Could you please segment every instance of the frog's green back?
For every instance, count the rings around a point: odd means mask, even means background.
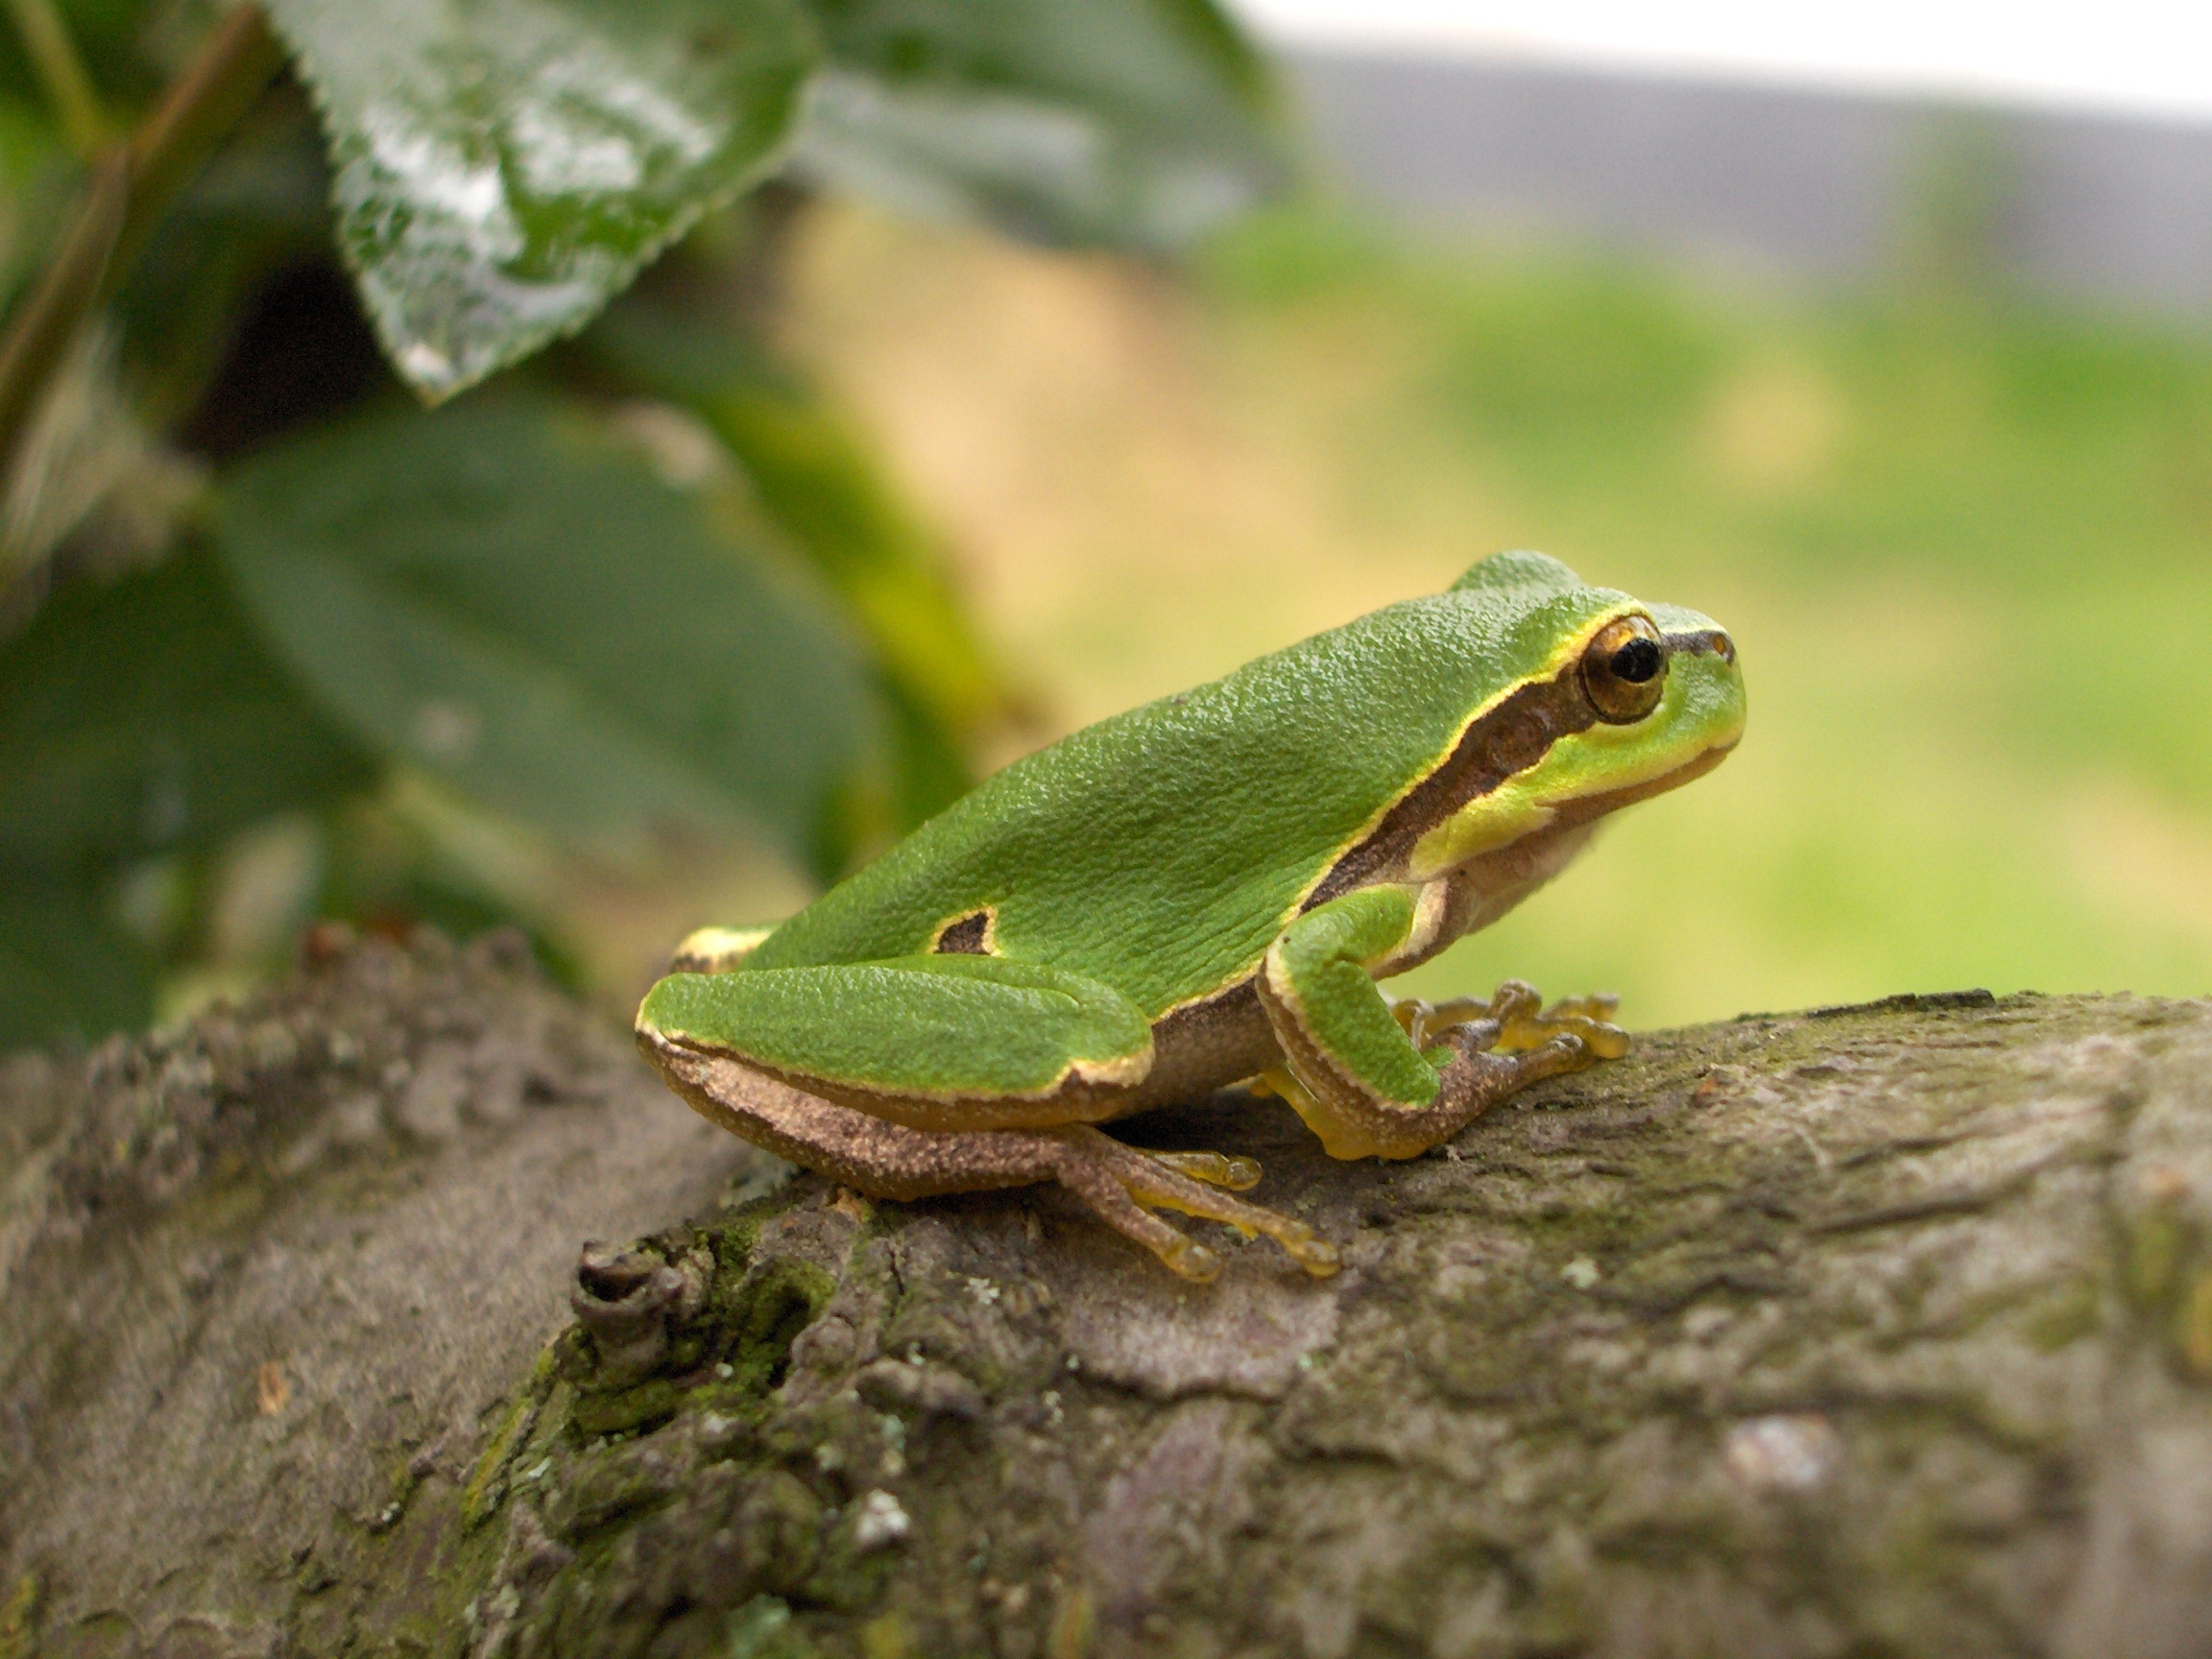
[[[1218,986],[1253,966],[1331,863],[1407,790],[1447,757],[1471,715],[1527,679],[1554,670],[1562,644],[1631,601],[1615,590],[1585,588],[1568,567],[1540,555],[1511,552],[1480,562],[1450,591],[1391,606],[1258,660],[1218,681],[1104,720],[1012,764],[779,928],[746,964],[763,968],[881,959],[923,951],[946,921],[992,905],[998,953],[1088,974],[1119,989],[1150,1016]]]

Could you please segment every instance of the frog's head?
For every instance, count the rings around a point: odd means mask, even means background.
[[[1476,715],[1471,732],[1494,721],[1488,751],[1525,757],[1425,832],[1411,854],[1416,878],[1455,867],[1539,831],[1565,831],[1690,781],[1716,766],[1742,737],[1745,712],[1744,689],[1733,641],[1719,624],[1697,613],[1584,585],[1568,567],[1540,554],[1517,552],[1493,556],[1473,567],[1452,589],[1511,641],[1507,655],[1521,666],[1517,680]]]

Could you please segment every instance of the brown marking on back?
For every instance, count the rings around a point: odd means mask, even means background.
[[[991,910],[985,906],[948,923],[940,928],[931,948],[933,953],[993,954],[991,936],[994,918]]]

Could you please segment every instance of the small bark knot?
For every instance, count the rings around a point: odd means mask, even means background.
[[[591,1338],[599,1360],[594,1381],[601,1388],[618,1388],[651,1376],[667,1354],[671,1330],[688,1320],[705,1302],[706,1274],[687,1258],[675,1265],[650,1253],[589,1240],[583,1245],[570,1300],[573,1311]]]

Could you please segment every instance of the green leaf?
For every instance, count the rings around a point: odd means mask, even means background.
[[[835,410],[725,327],[678,316],[635,295],[604,315],[583,343],[596,359],[640,392],[685,406],[709,425],[737,457],[762,508],[855,613],[892,679],[950,733],[963,736],[1002,711],[1006,691],[950,581],[940,549],[891,489],[883,470]]]
[[[108,302],[108,317],[121,328],[123,374],[144,420],[196,454],[221,454],[258,435],[252,420],[299,424],[335,402],[357,399],[363,383],[380,380],[347,366],[358,361],[354,331],[314,326],[304,317],[291,332],[297,297],[330,255],[329,184],[322,134],[305,108],[273,100],[180,192],[156,223]],[[272,395],[282,385],[303,386],[309,395],[271,407]],[[272,337],[301,343],[289,350],[269,349]],[[227,368],[230,384],[214,384]]]
[[[722,832],[749,821],[808,857],[858,770],[879,748],[877,712],[856,653],[817,590],[746,548],[712,495],[672,489],[587,418],[538,398],[508,397],[441,413],[379,415],[252,460],[230,480],[219,507],[220,535],[242,592],[281,652],[334,714],[382,752],[413,761],[469,796],[593,853],[634,860],[668,827]]]
[[[978,218],[1037,240],[1172,251],[1250,205],[1284,180],[1280,139],[1269,120],[1266,78],[1256,55],[1212,0],[811,0],[830,57],[812,90],[793,157],[801,173],[930,216]]]
[[[28,868],[57,872],[110,864],[184,846],[204,846],[272,812],[317,804],[373,781],[373,764],[323,718],[268,654],[207,552],[189,549],[164,564],[103,587],[85,581],[54,596],[28,629],[0,648],[0,882]]]
[[[62,1041],[87,1043],[110,1032],[141,1027],[153,1012],[152,975],[145,955],[119,933],[89,890],[67,881],[12,878],[0,883],[0,1052]]]
[[[704,210],[756,181],[775,161],[815,51],[810,30],[790,0],[267,0],[274,22],[296,51],[323,114],[331,151],[339,243],[397,372],[427,398],[444,398],[583,324]]]
[[[1005,713],[1010,694],[953,589],[938,547],[902,506],[857,439],[827,405],[727,330],[675,315],[634,292],[601,317],[582,342],[602,373],[612,371],[628,388],[685,406],[705,421],[733,453],[764,512],[790,545],[804,554],[848,607],[873,646],[891,734],[890,827],[903,832],[951,803],[975,782],[963,750],[987,724]]]

